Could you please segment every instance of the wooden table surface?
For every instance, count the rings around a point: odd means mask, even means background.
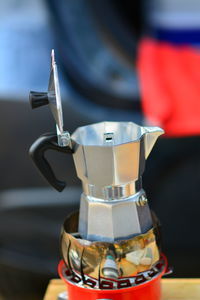
[[[200,279],[162,279],[162,287],[163,293],[162,300],[200,300]],[[65,286],[61,280],[59,279],[52,279],[49,284],[45,295],[44,300],[57,300],[57,297],[59,293],[65,291]]]

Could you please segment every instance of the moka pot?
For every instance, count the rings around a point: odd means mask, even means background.
[[[55,118],[57,133],[43,135],[30,147],[30,154],[34,162],[42,174],[52,186],[61,192],[65,187],[66,183],[57,179],[45,156],[46,151],[50,149],[72,155],[75,164],[76,172],[82,183],[83,191],[80,197],[80,210],[78,215],[74,214],[66,219],[62,230],[61,241],[61,251],[63,259],[59,266],[59,274],[64,279],[68,286],[70,300],[81,299],[117,299],[131,299],[134,293],[134,299],[140,300],[145,299],[160,300],[160,278],[166,272],[167,264],[166,260],[160,253],[160,247],[158,239],[157,225],[153,221],[146,195],[142,187],[142,176],[145,166],[145,162],[151,151],[157,139],[164,131],[158,127],[145,127],[139,126],[132,122],[102,122],[80,127],[72,134],[63,130],[63,121],[57,70],[53,52],[49,87],[47,93],[30,92],[31,105],[34,108],[48,103]],[[147,298],[143,297],[148,294]]]

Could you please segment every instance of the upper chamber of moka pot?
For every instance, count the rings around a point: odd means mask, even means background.
[[[145,160],[148,156],[159,135],[163,134],[163,130],[158,127],[142,127],[130,122],[102,122],[78,128],[71,136],[72,143],[72,147],[74,151],[74,159],[78,177],[82,180],[84,193],[93,197],[99,198],[104,200],[119,199],[123,198],[135,193],[145,166]]]

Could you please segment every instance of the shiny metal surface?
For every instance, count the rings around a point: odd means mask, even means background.
[[[158,136],[162,134],[163,130],[158,127],[142,127],[130,122],[102,122],[78,128],[71,136],[71,146],[73,150],[73,156],[78,177],[82,180],[83,192],[81,199],[79,229],[81,236],[85,239],[100,241],[113,242],[118,239],[128,238],[138,234],[144,233],[152,227],[152,223],[148,203],[141,185],[141,177],[144,171],[145,165],[145,161],[149,154]],[[123,201],[123,203],[115,203],[116,200]],[[125,223],[121,220],[129,220]]]
[[[95,198],[97,194],[103,193],[104,197],[103,200],[116,200],[126,198],[131,196],[135,194],[141,189],[141,184],[140,186],[139,181],[132,181],[134,182],[129,182],[125,184],[116,186],[106,186],[98,190],[98,186],[93,185],[85,183],[82,184],[83,190],[83,192],[87,195]]]
[[[78,128],[71,136],[74,160],[78,177],[82,180],[83,184],[84,193],[91,196],[107,200],[116,199],[116,194],[118,198],[124,198],[132,195],[137,192],[137,191],[133,183],[139,180],[144,170],[145,160],[148,156],[155,142],[159,135],[163,134],[163,130],[158,127],[142,127],[130,122],[103,122],[94,124]]]
[[[62,238],[62,251],[64,260],[67,266],[76,273],[86,275],[93,278],[98,279],[99,275],[103,278],[122,278],[134,276],[139,273],[150,269],[159,259],[159,252],[157,247],[153,230],[150,230],[147,234],[141,235],[131,239],[114,243],[97,242],[93,243],[86,241],[87,240],[76,239],[68,234],[64,234]],[[108,262],[106,257],[111,256],[116,266],[110,272],[105,272]]]
[[[145,232],[152,228],[152,220],[151,215],[145,194],[144,190],[142,188],[140,191],[132,196],[122,200],[116,200],[106,201],[82,194],[81,199],[80,205],[79,224],[79,232],[82,238],[92,241],[100,241],[113,242],[120,239],[126,239]]]
[[[71,271],[82,276],[88,276],[97,280],[99,280],[99,276],[102,278],[107,278],[111,279],[115,278],[123,278],[135,276],[140,272],[144,272],[152,268],[153,265],[157,263],[160,258],[159,249],[156,241],[156,237],[153,228],[144,234],[142,234],[126,240],[117,241],[113,243],[103,242],[93,242],[82,239],[77,234],[73,235],[69,233],[77,230],[77,216],[74,221],[74,215],[71,219],[67,219],[64,226],[61,238],[61,252],[66,265],[69,269]]]
[[[56,126],[58,139],[58,144],[62,147],[68,146],[70,143],[70,134],[66,131],[63,130],[63,118],[62,107],[60,91],[59,81],[57,67],[55,59],[55,55],[54,50],[52,50],[51,55],[51,68],[49,82],[48,91],[48,95],[49,105],[54,118],[56,122]]]
[[[49,104],[53,115],[60,132],[62,133],[63,129],[63,119],[62,108],[60,91],[58,75],[57,67],[55,59],[55,55],[54,50],[52,50],[51,55],[51,68],[49,82],[48,90],[48,94]]]

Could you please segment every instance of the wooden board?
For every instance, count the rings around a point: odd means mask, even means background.
[[[200,279],[163,279],[162,282],[162,287],[163,293],[162,300],[200,300]],[[65,286],[63,283],[60,279],[52,279],[49,284],[45,295],[44,300],[57,300],[57,297],[59,293],[65,291]]]

